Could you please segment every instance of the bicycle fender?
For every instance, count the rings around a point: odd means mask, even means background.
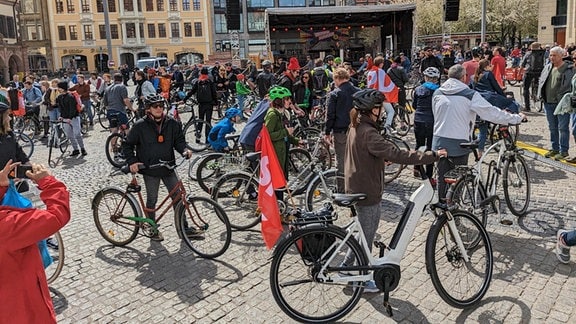
[[[112,186],[110,187],[106,187],[98,191],[95,195],[91,202],[91,208],[93,211],[96,207],[96,206],[94,202],[95,201],[101,197],[105,192],[110,191],[115,191],[122,195],[126,195],[127,199],[131,201],[136,207],[138,215],[138,217],[143,217],[143,212],[142,212],[140,204],[134,195],[130,193],[128,193],[124,190],[118,187]]]

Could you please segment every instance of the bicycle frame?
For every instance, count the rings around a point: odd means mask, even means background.
[[[346,270],[374,270],[383,265],[394,265],[399,266],[401,261],[405,254],[420,219],[424,213],[425,207],[432,201],[434,194],[434,189],[427,178],[420,187],[412,194],[392,237],[390,243],[386,248],[384,256],[376,258],[372,256],[367,242],[359,221],[356,216],[353,222],[346,228],[347,234],[343,240],[336,246],[333,246],[326,250],[322,256],[322,260],[329,254],[331,254],[318,273],[318,278],[327,282],[332,282],[346,284],[349,282],[362,281],[366,281],[374,279],[374,273],[370,272],[364,275],[341,276],[335,271]],[[329,265],[345,245],[345,243],[353,236],[358,241],[365,252],[369,261],[367,266],[348,266],[344,268],[329,267]],[[461,238],[458,233],[454,219],[450,216],[450,212],[446,211],[449,217],[449,226],[465,261],[469,262],[469,257]]]

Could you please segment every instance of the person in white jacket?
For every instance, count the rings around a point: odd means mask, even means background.
[[[434,93],[432,101],[432,108],[434,119],[432,150],[446,149],[449,153],[448,157],[438,161],[438,195],[441,200],[446,197],[446,184],[444,180],[444,174],[451,170],[457,165],[467,165],[470,150],[459,147],[461,143],[471,142],[477,115],[484,120],[499,124],[518,124],[526,117],[522,113],[512,114],[492,105],[477,92],[469,88],[464,82],[466,78],[466,70],[461,64],[455,64],[448,71],[448,80],[438,89]]]

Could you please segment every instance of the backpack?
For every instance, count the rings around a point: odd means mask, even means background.
[[[198,86],[197,90],[196,97],[199,102],[208,102],[213,100],[212,95],[211,86],[210,81],[206,80],[204,81],[198,81]]]
[[[545,50],[532,50],[530,55],[530,59],[529,63],[530,67],[530,72],[537,73],[541,73],[544,67],[545,59]]]
[[[315,68],[312,72],[312,77],[313,89],[316,91],[325,91],[328,87],[329,82],[328,77],[328,73],[325,69],[321,68]]]
[[[83,109],[82,101],[81,100],[80,95],[76,92],[78,91],[70,91],[69,93],[73,96],[76,101],[76,111],[80,113]]]

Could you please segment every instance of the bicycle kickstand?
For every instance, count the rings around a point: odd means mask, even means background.
[[[383,306],[384,306],[389,317],[393,317],[393,311],[390,303],[389,302],[389,292],[385,287],[384,289],[384,293]]]

